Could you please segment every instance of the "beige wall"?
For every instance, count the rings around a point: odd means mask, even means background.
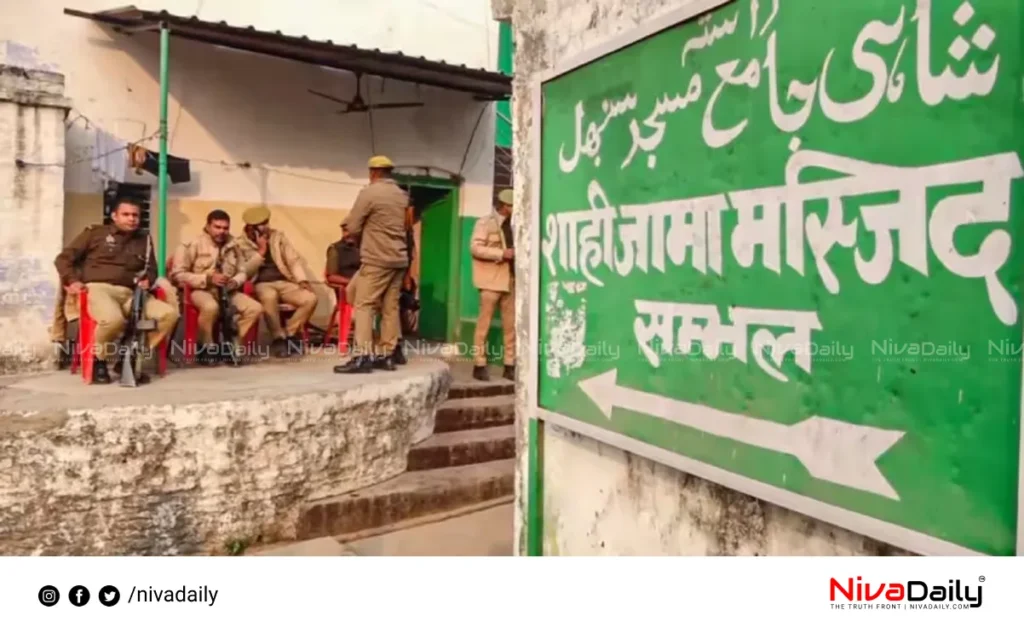
[[[363,77],[363,97],[373,101],[424,101],[424,108],[374,112],[372,142],[368,114],[337,115],[338,106],[308,93],[310,88],[349,99],[356,90],[352,74],[172,38],[169,108],[170,153],[191,160],[192,182],[170,186],[168,248],[197,232],[208,210],[225,207],[239,224],[242,208],[261,203],[274,209],[276,226],[288,232],[319,279],[327,245],[338,237],[338,225],[366,180],[366,159],[374,153],[388,154],[397,164],[433,169],[411,171],[441,176],[453,171],[466,178],[460,192],[463,216],[487,213],[492,195],[494,107],[452,91]],[[121,6],[110,0],[38,0],[5,4],[0,11],[0,49],[21,64],[63,71],[73,108],[67,120],[66,242],[79,228],[100,220],[103,177],[91,160],[97,155],[98,130],[128,142],[149,138],[142,144],[156,151],[159,125],[159,48],[156,34],[118,35],[87,20],[63,15],[64,6],[90,12]],[[141,8],[165,8],[172,13],[190,15],[202,4],[201,18],[392,50],[492,68],[497,50],[497,24],[491,21],[486,3],[467,0],[435,0],[433,9],[415,0],[386,0],[367,4],[314,0],[293,3],[227,0],[139,2]],[[126,179],[155,185],[156,177],[146,174]]]

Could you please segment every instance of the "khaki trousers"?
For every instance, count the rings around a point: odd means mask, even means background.
[[[510,292],[499,292],[484,290],[480,290],[480,303],[479,314],[474,334],[474,366],[483,367],[487,365],[486,347],[488,334],[493,316],[496,308],[500,307],[500,312],[504,338],[503,348],[504,366],[511,366],[515,365],[515,347],[516,341],[514,315],[514,281]]]
[[[202,346],[214,343],[213,329],[219,317],[220,306],[218,297],[209,291],[201,290],[191,290],[191,301],[198,310],[199,342]],[[263,310],[262,306],[255,300],[239,291],[235,291],[233,295],[231,301],[236,311],[236,321],[239,341],[232,341],[237,344],[246,334],[257,321]]]
[[[356,336],[354,353],[359,357],[374,354],[373,327],[373,320],[378,309],[381,313],[380,354],[386,356],[391,354],[397,345],[401,331],[399,316],[399,299],[406,268],[385,268],[364,264],[358,272],[358,281],[354,290],[354,312]]]
[[[131,308],[132,289],[104,283],[88,283],[88,308],[92,319],[96,322],[95,349],[94,353],[97,360],[104,361],[110,356],[126,327]],[[156,320],[157,329],[149,334],[147,343],[150,349],[155,349],[160,342],[174,330],[179,316],[177,308],[148,295],[143,308],[144,318]]]
[[[263,310],[274,339],[282,339],[286,337],[295,337],[307,322],[315,310],[318,301],[316,296],[313,292],[302,289],[298,284],[288,281],[261,282],[255,285],[255,292]],[[295,307],[295,312],[283,328],[280,321],[279,304],[283,302]]]

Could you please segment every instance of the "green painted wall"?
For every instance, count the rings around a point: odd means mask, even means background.
[[[427,340],[446,341],[449,329],[448,325],[449,301],[456,300],[449,281],[451,264],[452,248],[458,246],[452,244],[452,223],[458,221],[457,212],[453,205],[454,196],[450,195],[425,208],[421,221],[421,247],[424,251],[420,257],[420,298],[419,335]]]
[[[542,408],[725,471],[776,503],[803,504],[804,512],[825,519],[831,506],[853,513],[839,524],[882,539],[897,529],[917,551],[971,551],[1003,555],[1016,553],[1022,369],[1020,309],[1024,268],[1024,111],[1021,107],[1022,3],[1016,0],[831,2],[738,0],[545,83],[539,224],[542,234],[539,401]]]
[[[511,24],[507,22],[501,22],[499,28],[498,68],[500,72],[511,75],[513,71],[514,48],[513,33]],[[495,144],[501,147],[512,148],[512,143],[511,109],[509,100],[497,103],[497,114]]]

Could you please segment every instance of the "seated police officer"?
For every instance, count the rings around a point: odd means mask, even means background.
[[[220,318],[220,294],[227,292],[235,313],[237,339],[233,341],[221,341],[222,346],[239,345],[247,333],[257,322],[262,312],[261,304],[240,291],[247,278],[247,262],[253,270],[257,265],[254,260],[248,263],[239,245],[230,234],[230,217],[224,210],[214,210],[208,216],[203,232],[192,241],[180,245],[175,253],[171,279],[176,285],[191,288],[191,301],[199,313],[199,363],[209,366],[215,365],[231,354],[229,350],[218,348],[214,343],[214,327]]]
[[[111,381],[106,361],[116,349],[130,315],[133,291],[137,286],[147,290],[154,287],[157,277],[156,259],[148,233],[139,230],[141,205],[136,201],[121,197],[115,204],[111,224],[90,226],[77,236],[55,259],[55,265],[62,284],[70,294],[78,294],[84,289],[88,289],[88,309],[91,317],[96,323],[94,356],[93,383],[108,385]],[[156,329],[148,334],[148,347],[153,350],[174,329],[179,315],[176,307],[148,295],[143,308],[145,318],[156,321]]]
[[[299,334],[315,311],[318,300],[306,275],[304,259],[282,232],[270,227],[270,210],[264,207],[253,207],[243,213],[245,228],[239,242],[245,254],[248,269],[251,261],[255,261],[255,266],[247,271],[254,275],[255,291],[273,336],[273,350],[277,356],[288,356],[301,353],[302,345],[299,339]],[[294,307],[294,313],[282,327],[279,308],[282,302]]]
[[[342,227],[342,238],[328,247],[326,253],[326,282],[332,287],[346,291],[350,283],[360,268],[361,262],[359,245],[350,233]]]

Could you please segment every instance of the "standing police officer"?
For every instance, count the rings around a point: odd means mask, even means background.
[[[392,178],[393,162],[385,156],[375,156],[368,161],[370,184],[362,189],[343,224],[344,231],[359,243],[361,264],[354,293],[355,343],[354,357],[348,364],[334,367],[335,373],[369,373],[375,368],[395,371],[394,354],[400,335],[399,299],[409,262],[407,238],[406,211],[409,205],[409,197]],[[373,350],[373,320],[379,305],[381,314],[380,350]]]

